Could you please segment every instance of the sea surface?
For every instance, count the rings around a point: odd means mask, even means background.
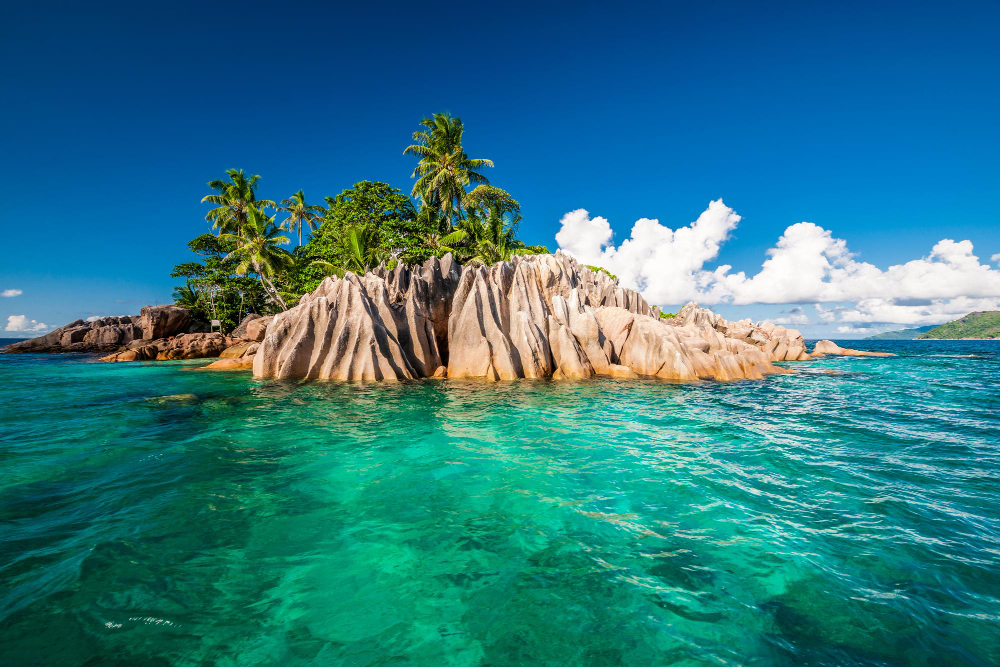
[[[85,355],[0,355],[0,665],[13,665],[493,665],[988,665],[1000,662],[1000,341],[849,341],[850,346],[898,352],[895,358],[834,358],[791,365],[799,372],[755,382],[680,384],[659,381],[513,382],[424,381],[383,384],[257,381],[247,374],[199,371],[200,362],[102,364]]]

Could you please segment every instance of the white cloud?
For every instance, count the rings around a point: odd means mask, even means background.
[[[805,326],[813,324],[809,317],[801,306],[797,306],[788,310],[782,311],[777,318],[773,320],[775,324]]]
[[[712,202],[693,224],[673,230],[645,217],[634,224],[630,236],[615,247],[609,222],[603,217],[591,217],[583,208],[564,215],[556,240],[560,247],[587,263],[600,265],[619,276],[624,285],[640,290],[649,302],[668,306],[694,300],[709,305],[723,303],[736,305],[813,303],[822,322],[887,322],[913,324],[941,323],[976,309],[1000,308],[1000,271],[980,262],[969,240],[944,239],[936,243],[927,256],[883,269],[856,259],[844,239],[835,238],[831,231],[808,221],[790,225],[769,251],[758,273],[732,272],[730,265],[708,266],[738,224],[741,217],[719,200]],[[809,321],[806,313],[788,311],[777,321],[803,325]],[[855,304],[825,309],[820,303]]]
[[[823,305],[816,303],[814,307],[819,317],[823,322],[830,323],[835,322],[837,311],[834,309],[826,309]]]
[[[6,289],[0,292],[0,297],[5,297],[9,298],[18,296],[22,294],[22,290],[18,289]]]
[[[590,218],[586,209],[578,209],[563,216],[556,240],[560,247],[585,263],[602,266],[619,276],[623,283],[640,290],[651,303],[672,304],[696,298],[709,302],[717,302],[723,295],[716,296],[703,290],[714,288],[712,276],[701,269],[704,264],[717,256],[721,245],[740,221],[740,217],[720,199],[710,203],[707,209],[692,224],[674,230],[660,224],[658,220],[642,218],[633,225],[630,236],[617,247],[613,246],[611,229],[607,219],[600,217]]]
[[[1000,253],[996,253],[991,256],[991,261],[1000,264]]]
[[[837,333],[860,335],[862,334],[867,335],[877,333],[881,333],[887,328],[883,327],[875,327],[853,326],[841,325],[836,328]]]
[[[29,320],[25,315],[9,315],[5,331],[10,332],[39,332],[44,331],[49,327],[46,324],[38,322],[35,320]]]
[[[958,297],[951,299],[940,299],[926,300],[926,303],[909,304],[904,300],[882,299],[866,299],[860,301],[852,307],[838,308],[839,321],[851,323],[876,323],[883,322],[917,326],[944,323],[961,317],[973,311],[992,310],[1000,309],[1000,298],[979,298]]]

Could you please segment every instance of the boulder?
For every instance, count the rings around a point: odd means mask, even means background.
[[[100,360],[109,362],[190,359],[217,357],[225,350],[236,344],[237,340],[217,332],[183,334],[166,339],[146,341],[141,345],[134,345],[125,350],[102,357]]]
[[[142,308],[140,312],[140,326],[143,332],[142,339],[147,340],[155,340],[165,338],[186,331],[188,326],[193,322],[190,311],[182,307],[171,305],[162,305],[160,306],[147,306]]]
[[[743,341],[762,349],[770,361],[804,361],[810,359],[802,334],[797,329],[790,329],[767,322],[755,324],[748,319],[734,322],[726,320],[721,316],[692,302],[682,307],[675,318],[664,320],[668,324],[687,329],[692,333],[717,343],[725,338]]]
[[[829,355],[887,357],[896,355],[892,353],[864,351],[848,348],[843,348],[839,346],[831,340],[820,340],[814,346],[812,356],[819,357]]]
[[[251,370],[253,365],[253,358],[221,358],[201,368],[201,370]]]
[[[491,266],[457,266],[448,255],[415,267],[399,266],[390,271],[382,267],[363,276],[330,277],[292,309],[278,315],[269,323],[254,359],[254,375],[259,377],[373,380],[428,377],[477,378],[494,381],[521,378],[587,378],[600,375],[622,378],[645,376],[679,380],[706,378],[720,380],[755,379],[783,371],[771,362],[808,358],[800,332],[768,324],[754,325],[749,320],[733,323],[692,303],[676,318],[661,319],[637,292],[624,288],[604,272],[593,272],[566,254],[550,255],[518,256]],[[255,319],[246,329],[250,336]]]
[[[141,338],[141,330],[136,323],[135,318],[128,316],[111,316],[86,321],[78,319],[43,336],[15,343],[6,349],[11,352],[107,352],[128,344],[137,338]]]
[[[265,335],[267,327],[275,316],[260,316],[246,323],[245,332],[242,336],[237,336],[248,340],[258,342],[262,341]]]
[[[247,332],[246,330],[249,323],[264,316],[254,313],[248,313],[231,333],[230,336],[237,338],[247,338]]]
[[[230,347],[227,348],[220,353],[220,358],[231,358],[236,359],[247,355],[247,351],[253,346],[255,351],[259,344],[253,341],[243,340]]]
[[[297,306],[275,316],[268,326],[254,360],[255,376],[286,378],[296,377],[345,380],[387,380],[432,376],[443,363],[443,349],[446,345],[452,296],[458,280],[458,266],[448,256],[430,259],[422,266],[410,267],[400,266],[391,271],[382,268],[360,277],[349,272],[343,279],[328,277],[312,294],[303,296]]]

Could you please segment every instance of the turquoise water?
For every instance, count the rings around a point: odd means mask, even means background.
[[[996,664],[1000,655],[1000,342],[883,342],[860,345],[902,353],[898,358],[836,358],[793,366],[801,372],[754,383],[681,385],[655,381],[519,382],[495,385],[441,381],[372,385],[254,381],[248,375],[198,372],[199,361],[104,365],[83,356],[0,355],[0,665],[333,665]]]

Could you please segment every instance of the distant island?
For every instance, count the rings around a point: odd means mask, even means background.
[[[1000,339],[1000,311],[977,311],[968,314],[961,318],[944,324],[886,332],[868,337],[864,340],[899,340],[926,339],[949,340],[972,339]]]
[[[1000,338],[1000,311],[977,311],[969,314],[957,320],[936,327],[919,336],[920,339],[991,339]]]
[[[923,334],[930,331],[940,325],[928,325],[928,326],[906,329],[885,332],[867,337],[863,340],[911,340],[919,338]]]

